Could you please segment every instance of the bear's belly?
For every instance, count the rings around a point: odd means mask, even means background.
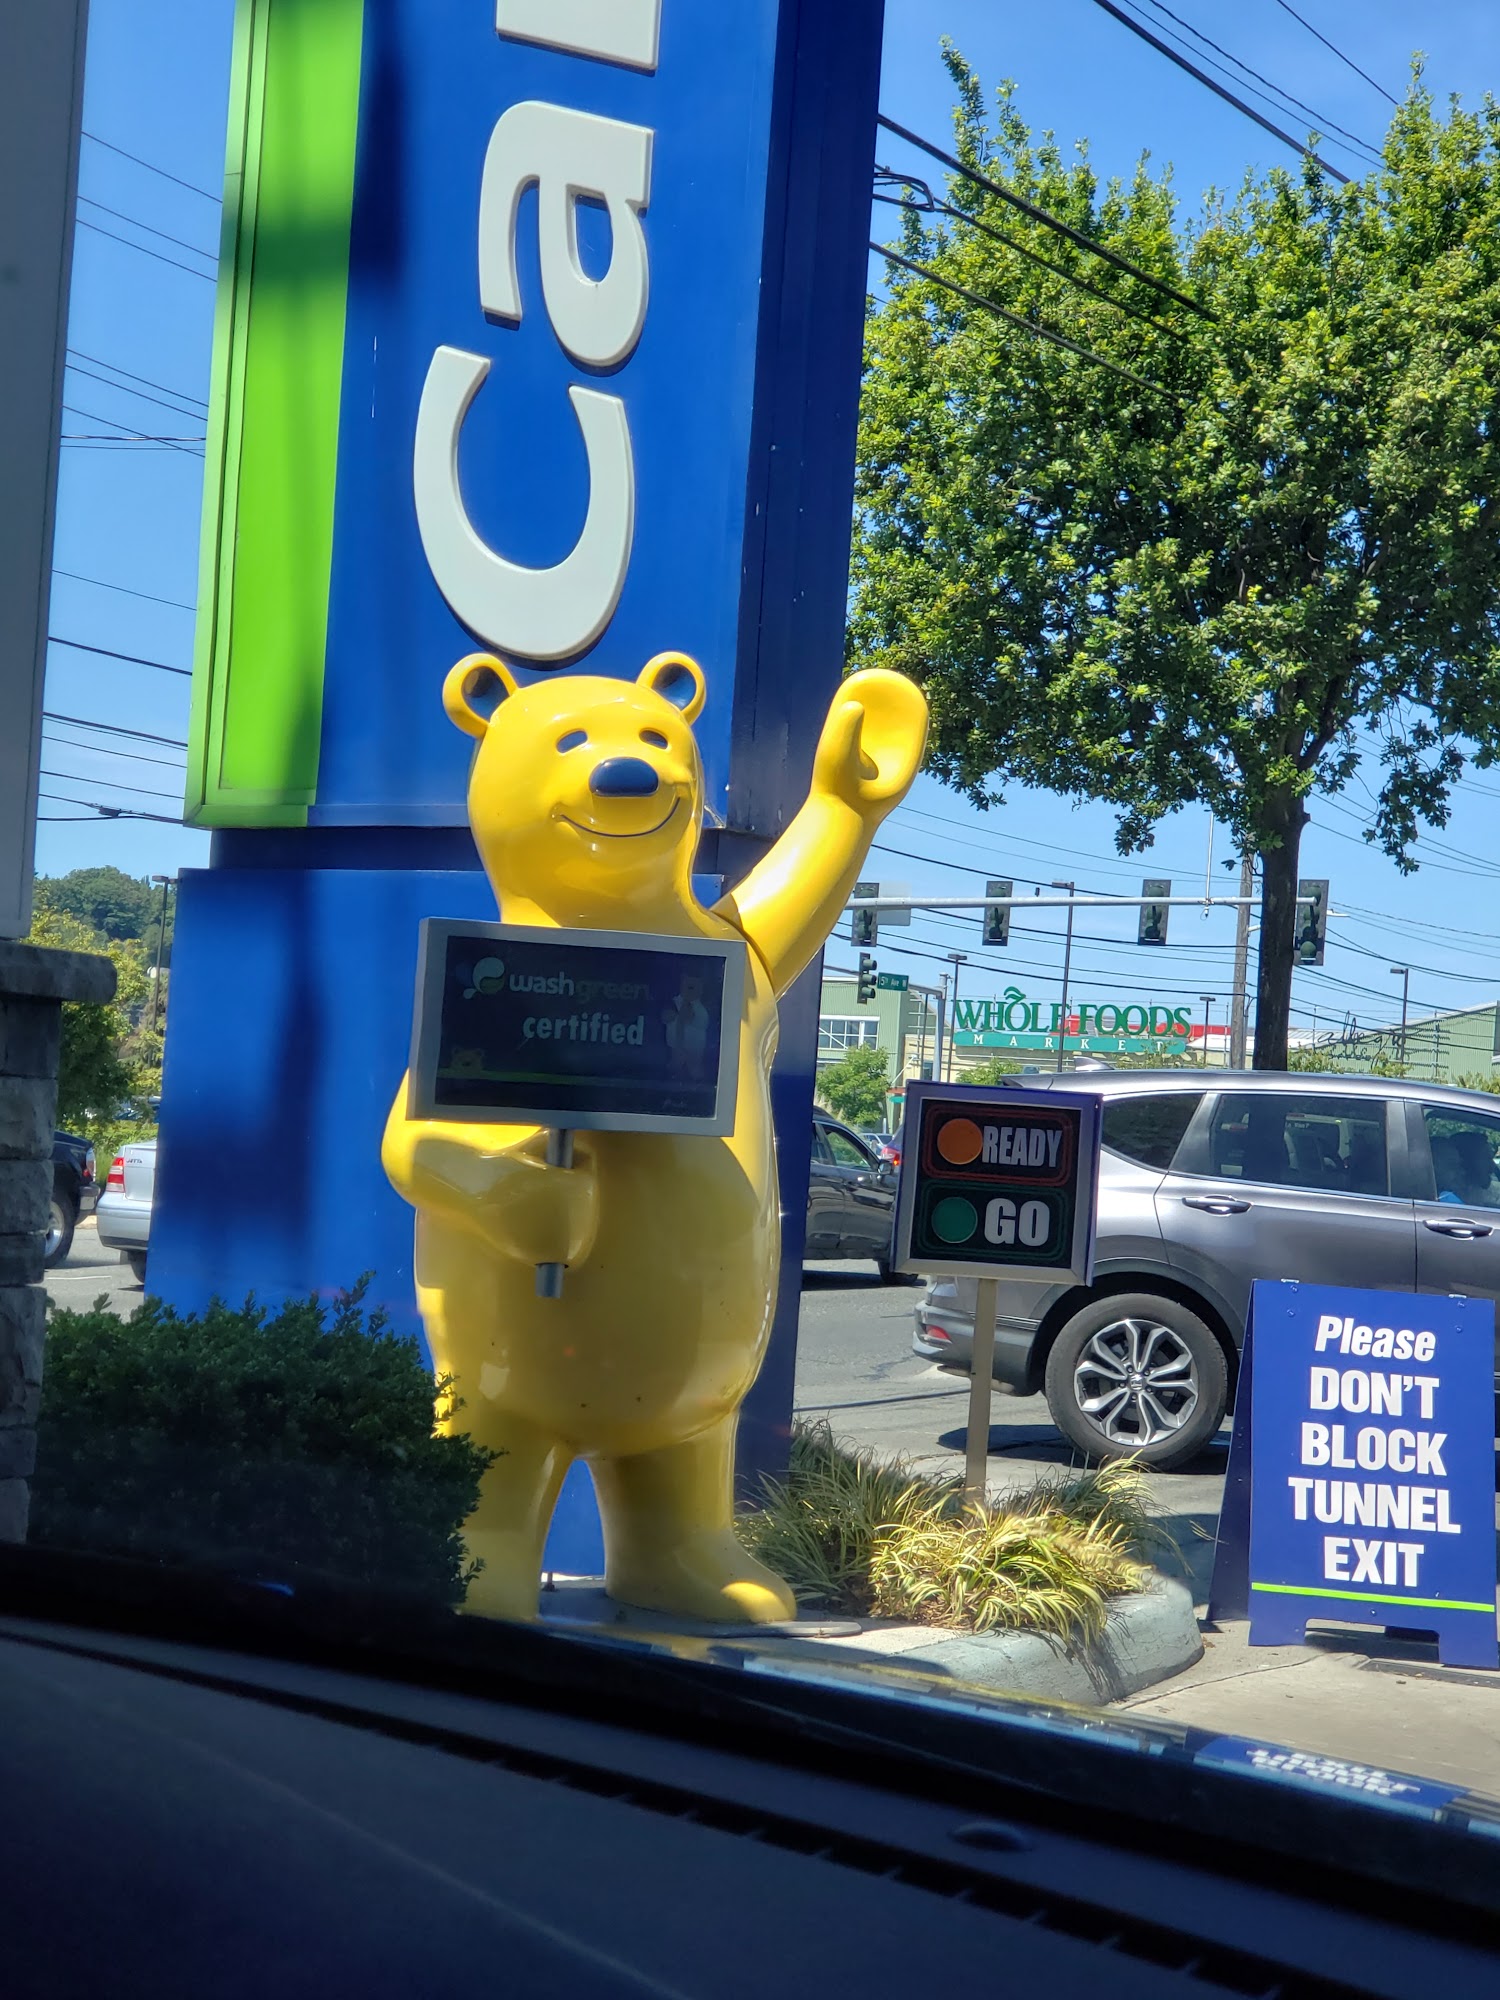
[[[694,1436],[736,1407],[758,1371],[769,1336],[779,1265],[779,1217],[771,1146],[754,1146],[755,1170],[748,1172],[737,1155],[745,1141],[596,1134],[600,1229],[589,1255],[566,1273],[561,1300],[537,1298],[533,1269],[491,1251],[469,1233],[426,1215],[418,1228],[416,1281],[438,1372],[452,1374],[465,1405],[454,1424],[484,1440],[490,1418],[521,1417],[583,1451],[626,1456]]]

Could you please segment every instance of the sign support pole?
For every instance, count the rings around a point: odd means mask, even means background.
[[[966,1506],[983,1507],[988,1503],[987,1464],[993,1392],[993,1371],[998,1285],[995,1278],[977,1279],[972,1366],[967,1426],[964,1498]]]
[[[546,1162],[548,1166],[571,1169],[574,1159],[574,1132],[570,1129],[548,1128],[546,1147]],[[535,1267],[537,1297],[557,1300],[562,1294],[566,1265],[549,1261],[540,1263]]]

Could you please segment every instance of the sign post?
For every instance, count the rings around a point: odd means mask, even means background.
[[[1493,1409],[1494,1307],[1489,1301],[1258,1280],[1254,1288],[1211,1599],[1211,1615],[1249,1615],[1251,1645],[1298,1643],[1309,1618],[1434,1631],[1444,1664],[1497,1667]]]
[[[1049,1090],[949,1086],[912,1081],[907,1087],[893,1260],[895,1270],[940,1271],[978,1279],[966,1453],[965,1499],[971,1505],[984,1505],[988,1494],[986,1477],[998,1276],[1021,1282],[1092,1281],[1100,1120],[1100,1104],[1094,1096]]]

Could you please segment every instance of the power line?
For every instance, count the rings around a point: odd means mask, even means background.
[[[200,195],[218,205],[222,205],[222,196],[203,188],[197,184],[171,173],[138,155],[85,129],[82,136],[94,143],[125,158],[163,178]]]
[[[167,444],[176,446],[184,451],[186,455],[203,456],[189,448],[195,439],[188,437],[174,438],[161,435],[145,434],[109,416],[87,410],[64,401],[61,408],[66,412],[87,420],[112,426],[114,431],[122,433],[124,438],[133,438],[142,442]]]
[[[169,799],[174,799],[178,796],[176,792],[164,791],[106,780],[93,774],[70,773],[39,767],[40,775],[67,782],[85,782],[138,795]]]
[[[125,818],[179,826],[185,823],[180,819],[143,810],[103,804],[67,795],[60,795],[40,790],[37,797],[53,802],[82,806],[107,819]]]
[[[190,678],[193,670],[98,646],[75,641],[49,633],[47,642],[77,650]]]
[[[185,739],[177,739],[129,727],[69,715],[59,712],[43,709],[44,719],[99,732],[186,750],[188,746]]]
[[[67,350],[68,355],[110,370],[113,374],[126,376],[132,381],[143,383],[148,387],[159,389],[166,395],[178,397],[182,401],[201,404],[206,412],[208,405],[208,399],[187,391],[178,391],[174,387],[125,369],[102,357],[97,357],[71,346]]]
[[[45,732],[58,747],[72,747],[94,756],[142,761],[176,771],[184,770],[183,760],[158,758],[136,751],[128,751],[109,745],[91,744],[73,737],[58,735],[54,729]]]
[[[1333,179],[1341,184],[1347,184],[1349,178],[1308,147],[1294,138],[1201,69],[1110,0],[1094,0],[1094,3],[1180,68],[1194,77],[1214,93],[1291,148],[1318,165]]]
[[[1042,325],[999,305],[977,293],[918,264],[901,254],[872,240],[868,248],[887,260],[930,282],[949,290],[998,317],[1085,360],[1102,367],[1150,393],[1164,397],[1175,403],[1179,401],[1172,392],[1125,367],[1095,353]]]
[[[1376,147],[1325,116],[1267,77],[1167,7],[1162,0],[1144,0],[1156,12],[1175,22],[1197,41],[1221,55],[1247,76],[1266,86],[1273,96],[1247,88],[1277,109],[1289,108],[1302,111],[1311,118],[1321,135],[1337,134],[1350,143],[1351,149],[1357,149],[1370,156],[1375,164],[1380,164],[1381,155]],[[1222,75],[1231,73],[1205,57]],[[1139,12],[1138,0],[1125,0],[1125,4],[1133,6]]]
[[[876,191],[874,199],[916,213],[941,212],[982,233],[1044,269],[1057,275],[1070,285],[1139,321],[1165,333],[1174,331],[1167,324],[1148,313],[1112,295],[1030,248],[1015,237],[984,222],[934,195],[927,183],[877,165],[876,174],[892,183],[920,190],[924,200],[903,199]]]
[[[118,210],[91,197],[79,195],[78,200],[134,227],[200,256],[212,262],[217,262],[217,252],[204,250],[188,239],[184,239],[149,225],[127,212]]]
[[[204,421],[204,412],[185,407],[162,396],[152,395],[143,389],[114,381],[97,370],[84,367],[73,361],[69,361],[65,364],[69,372],[110,387],[119,392],[164,408],[183,417]]]
[[[931,142],[879,112],[876,123],[1041,224],[1068,238],[1083,250],[1098,257],[1206,319],[1216,321],[1217,315],[1194,299],[1100,243],[986,175],[970,167]]]
[[[199,269],[103,227],[82,216],[76,216],[78,226],[92,231],[174,268],[187,272],[211,283],[217,282],[215,275]]]
[[[197,610],[195,605],[178,600],[174,600],[78,573],[55,567],[52,574],[93,586],[190,612]]]
[[[1275,0],[1277,4],[1337,57],[1342,62],[1364,80],[1393,106],[1398,106],[1398,100],[1380,85],[1330,40],[1322,34],[1286,0]]]

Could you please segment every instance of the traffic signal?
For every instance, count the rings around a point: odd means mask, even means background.
[[[1299,966],[1323,966],[1325,954],[1329,892],[1329,882],[1325,879],[1303,879],[1298,881],[1296,921],[1294,936],[1294,963]]]
[[[1165,878],[1148,878],[1142,884],[1143,901],[1140,912],[1137,941],[1139,945],[1153,945],[1166,946],[1169,906],[1165,899],[1171,895],[1171,881]]]
[[[984,912],[983,941],[986,946],[1008,946],[1011,910],[1009,906],[997,908],[986,908]],[[1011,880],[989,880],[986,884],[986,896],[1011,897],[1015,889]]]
[[[872,945],[876,942],[878,931],[878,912],[874,907],[851,910],[851,941],[858,945]],[[874,898],[879,892],[879,885],[875,881],[854,883],[853,894],[856,899]]]
[[[857,992],[858,1003],[862,1005],[874,1002],[877,990],[877,966],[875,958],[866,952],[860,955]]]

